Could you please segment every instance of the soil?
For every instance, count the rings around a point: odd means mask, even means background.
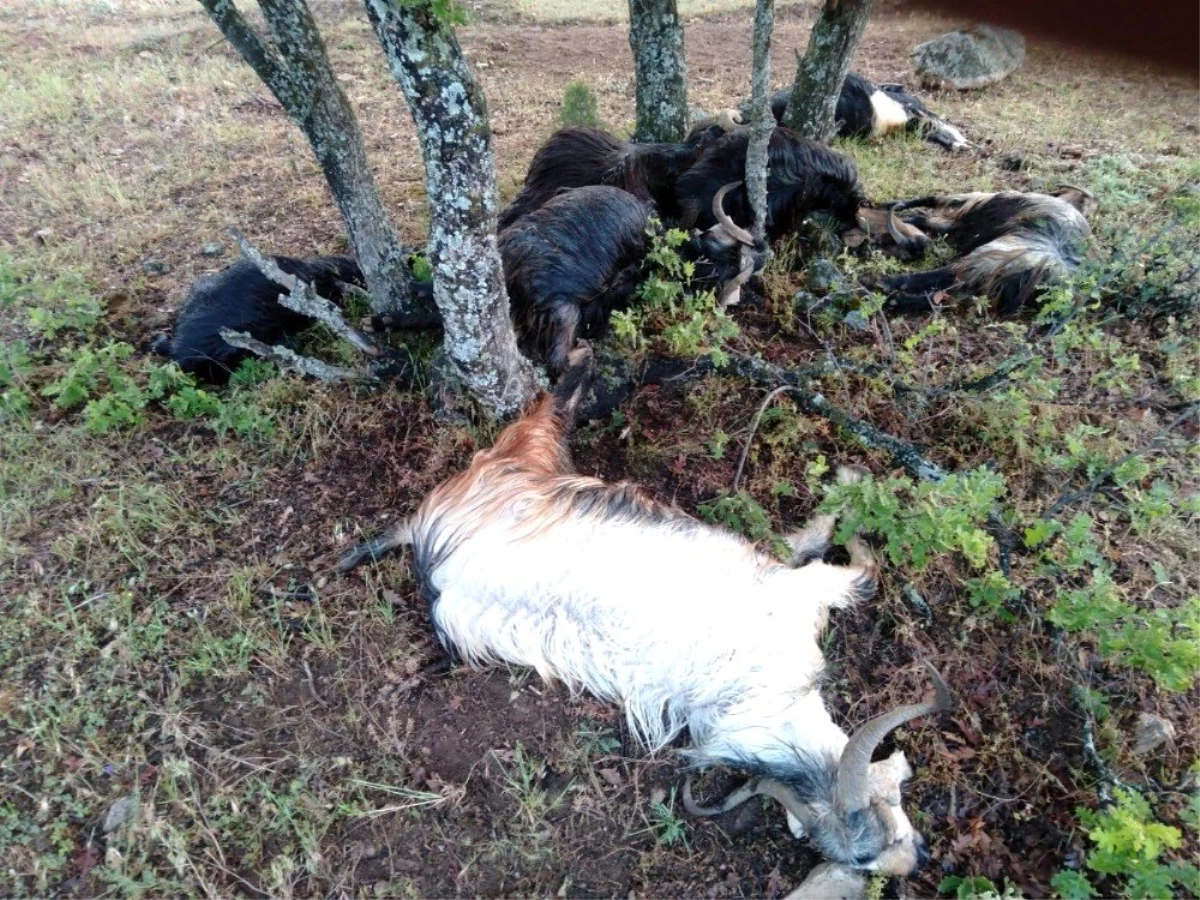
[[[329,575],[331,562],[358,536],[414,509],[435,483],[463,466],[492,436],[437,421],[423,397],[335,389],[297,428],[311,435],[312,452],[267,463],[229,453],[182,460],[170,448],[213,441],[207,429],[163,420],[133,441],[127,451],[150,479],[182,486],[197,520],[220,508],[239,510],[217,537],[172,545],[139,590],[166,601],[180,618],[218,629],[235,615],[226,599],[229,579],[249,566],[257,577],[250,617],[282,626],[299,637],[276,668],[258,661],[243,678],[192,681],[179,703],[204,745],[187,751],[217,772],[225,754],[298,773],[313,759],[388,771],[389,783],[443,798],[427,807],[404,808],[414,799],[371,789],[377,814],[349,817],[318,841],[326,880],[297,881],[296,892],[366,896],[783,896],[820,858],[788,833],[781,812],[757,801],[713,821],[687,821],[686,841],[669,844],[656,803],[675,809],[684,771],[672,751],[649,760],[628,740],[619,710],[515,671],[438,670],[445,657],[430,635],[426,610],[402,559],[344,577]],[[955,572],[948,562],[926,597],[933,618],[906,603],[902,583],[886,577],[880,601],[840,615],[829,643],[829,701],[840,721],[857,722],[924,692],[915,659],[935,658],[961,698],[957,712],[895,735],[881,751],[904,748],[918,771],[905,799],[931,843],[934,865],[907,883],[909,893],[930,897],[948,871],[1009,879],[1029,896],[1046,896],[1050,877],[1083,849],[1073,808],[1093,795],[1072,682],[1037,617],[985,627],[965,616],[941,617],[956,601]],[[183,225],[114,236],[112,223],[0,204],[0,241],[16,243],[52,221],[57,242],[92,244],[94,276],[109,302],[112,334],[141,345],[170,319],[192,278],[221,264],[198,254],[221,224],[238,223],[273,252],[305,253],[334,245],[342,228],[289,124],[264,90],[219,101],[288,152],[278,160],[231,157],[206,180],[172,190],[145,221],[172,207]],[[553,27],[513,21],[506,11],[484,5],[462,42],[487,91],[503,189],[510,195],[532,153],[553,128],[563,82],[580,78],[599,88],[602,116],[623,123],[632,107],[632,71],[626,27],[585,24]],[[731,484],[736,452],[718,458],[703,448],[717,428],[740,435],[759,401],[715,393],[712,413],[697,412],[695,386],[645,388],[622,409],[637,444],[618,426],[584,428],[576,454],[579,470],[611,480],[633,478],[658,497],[691,510]],[[1058,82],[1086,83],[1097,105],[1133,94],[1181,147],[1194,147],[1195,93],[1186,83],[1134,64],[1033,44],[1023,72],[988,95],[988,104],[1036,96]],[[389,206],[408,241],[421,238],[423,182],[411,123],[370,46],[354,54],[331,42],[347,73]],[[713,109],[733,103],[749,83],[750,15],[740,13],[688,21],[686,37],[693,104]],[[958,24],[881,3],[871,22],[855,68],[877,82],[910,81],[909,47]],[[993,154],[1037,155],[1069,174],[1078,158],[1016,138],[1000,148],[977,134],[978,152],[936,161],[948,185],[986,176],[1000,186],[1026,187],[1028,174],[995,168]],[[738,312],[741,326],[768,359],[808,361],[824,349],[812,334],[780,334],[770,302]],[[74,527],[66,515],[9,535],[27,549],[22,570],[66,581],[66,568],[51,548]],[[806,42],[814,11],[804,4],[779,9],[774,44],[777,83]],[[803,485],[804,450],[836,446],[836,429],[813,420],[796,439],[795,462],[778,463],[777,474]],[[1147,771],[1177,771],[1197,752],[1183,701],[1174,712],[1181,736]],[[920,443],[938,424],[879,407],[868,411],[877,426]],[[217,883],[227,893],[263,894],[262,874],[231,861]],[[188,52],[233,55],[191,20],[175,39]],[[1145,701],[1144,685],[1108,681],[1115,707],[1132,716]],[[941,98],[969,135],[976,120],[971,98]],[[98,893],[91,855],[64,892]],[[780,515],[791,522],[811,509],[813,498],[803,493],[779,502]],[[736,785],[735,774],[712,773],[699,783],[709,798]],[[118,583],[125,574],[117,558],[89,574],[96,583]],[[351,34],[366,34],[358,6],[336,6]],[[140,262],[151,255],[169,263],[170,275],[146,276]],[[1089,144],[1089,153],[1120,146],[1120,136],[1104,133]],[[319,635],[325,620],[344,641],[332,653]],[[147,739],[151,760],[172,751],[157,735]],[[956,459],[953,441],[945,443],[945,461],[979,466],[981,458]],[[151,165],[133,146],[118,165]],[[986,339],[963,336],[969,352],[987,353]],[[166,683],[146,686],[157,698],[170,693]],[[26,134],[14,160],[39,141]]]

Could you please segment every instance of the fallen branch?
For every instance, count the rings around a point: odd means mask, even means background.
[[[1189,418],[1200,412],[1200,403],[1193,402],[1185,405],[1182,412],[1168,423],[1143,446],[1128,453],[1099,473],[1081,490],[1071,493],[1063,493],[1046,513],[1046,518],[1052,518],[1067,507],[1094,494],[1105,481],[1118,469],[1127,462],[1152,450],[1171,432]]]
[[[926,458],[915,446],[886,433],[830,404],[821,394],[812,392],[801,386],[807,379],[835,368],[833,364],[805,370],[787,370],[757,358],[736,354],[731,356],[730,368],[736,373],[758,385],[776,388],[785,386],[801,408],[808,412],[827,419],[856,438],[866,447],[885,451],[891,456],[894,462],[914,477],[924,481],[939,482],[950,473]]]
[[[238,244],[242,254],[254,264],[265,277],[287,289],[288,293],[279,295],[278,302],[286,308],[311,318],[325,325],[368,357],[377,358],[384,352],[371,338],[346,322],[339,308],[333,303],[320,295],[306,282],[283,271],[276,263],[253,246],[237,228],[230,228],[228,232]]]
[[[269,345],[252,337],[247,332],[238,332],[223,327],[220,331],[221,338],[231,346],[247,350],[259,357],[276,363],[281,369],[313,377],[328,383],[343,381],[374,381],[377,377],[368,371],[352,369],[329,364],[311,357],[303,356],[286,347]]]

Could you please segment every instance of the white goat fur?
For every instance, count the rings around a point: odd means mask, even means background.
[[[832,720],[817,689],[824,662],[817,642],[831,607],[844,607],[872,583],[869,565],[837,566],[818,561],[793,569],[761,553],[746,539],[649,500],[628,484],[611,485],[573,473],[562,442],[562,426],[548,397],[534,413],[509,428],[494,448],[478,453],[470,468],[433,491],[408,526],[438,634],[470,663],[506,662],[531,666],[543,677],[623,703],[632,730],[651,749],[661,748],[687,725],[693,744],[690,754],[698,764],[752,760],[783,765],[795,762],[797,750],[839,758],[848,738]]]

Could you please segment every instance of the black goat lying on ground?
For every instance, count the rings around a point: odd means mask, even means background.
[[[879,137],[896,131],[907,130],[922,134],[927,141],[937,144],[948,150],[956,150],[971,146],[960,131],[929,110],[921,100],[908,93],[899,85],[892,84],[877,86],[862,76],[852,72],[847,75],[839,96],[835,113],[838,137]],[[771,100],[772,112],[777,122],[781,122],[791,95],[791,87],[773,93]]]
[[[767,235],[772,241],[794,231],[808,215],[818,211],[830,213],[847,227],[854,227],[859,207],[870,206],[859,182],[856,164],[851,158],[828,147],[802,137],[784,127],[776,127],[771,134],[768,151]],[[749,132],[745,129],[737,129],[708,144],[691,167],[678,178],[675,185],[675,205],[679,211],[679,223],[684,227],[710,228],[714,225],[713,198],[724,185],[740,181],[744,176]],[[745,189],[740,187],[729,194],[724,206],[730,218],[745,229],[753,224],[753,215]]]
[[[613,186],[588,186],[562,192],[500,233],[499,241],[514,323],[526,346],[545,355],[551,373],[561,372],[578,337],[595,337],[604,332],[612,312],[627,307],[642,276],[642,264],[650,245],[646,227],[654,208],[650,204]],[[723,214],[720,201],[737,185],[729,184],[713,197],[714,226],[705,232],[694,232],[682,252],[696,263],[695,281],[721,289],[719,299],[726,304],[736,302],[738,288],[765,263],[765,248]]]
[[[699,130],[684,143],[653,143],[639,144],[621,140],[600,129],[584,127],[572,127],[558,131],[537,151],[530,164],[522,190],[499,216],[498,230],[504,231],[523,216],[539,208],[562,190],[595,185],[606,185],[619,188],[642,200],[653,201],[662,215],[672,219],[675,181],[693,163],[704,146],[724,132],[719,126],[709,131]]]
[[[192,287],[179,314],[172,339],[161,335],[152,345],[151,350],[175,361],[182,370],[214,383],[223,383],[250,352],[229,345],[220,336],[221,327],[244,332],[266,344],[276,344],[311,324],[312,320],[281,305],[277,299],[285,290],[265,276],[248,259],[241,259],[221,271],[201,278]],[[342,300],[342,283],[362,287],[364,280],[356,260],[347,256],[316,257],[304,259],[276,255],[273,260],[285,272],[311,284],[318,294],[334,302]]]
[[[1085,189],[1064,185],[1051,194],[1025,193],[1010,191],[923,197],[894,205],[888,213],[889,229],[898,246],[913,252],[924,251],[928,237],[914,238],[910,229],[946,236],[960,256],[949,264],[929,272],[890,276],[877,283],[894,308],[904,310],[929,309],[937,292],[950,291],[960,295],[981,295],[995,299],[1002,313],[1014,313],[1050,282],[1079,268],[1081,247],[1090,233],[1088,218],[1098,207],[1094,195]],[[929,211],[905,218],[906,232],[898,229],[895,212],[920,207]]]

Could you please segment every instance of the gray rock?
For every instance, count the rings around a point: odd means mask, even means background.
[[[151,258],[143,261],[142,268],[145,273],[151,275],[164,274],[168,272],[170,268],[168,263],[162,259]]]
[[[934,88],[949,87],[959,90],[976,89],[999,81],[1021,66],[1025,57],[1025,40],[1019,32],[988,25],[978,25],[970,29],[947,33],[916,46],[912,54],[916,71],[925,86]]]
[[[1165,743],[1174,739],[1176,735],[1176,730],[1170,721],[1151,713],[1142,712],[1139,716],[1137,723],[1135,737],[1135,743],[1132,750],[1135,755],[1145,755],[1157,749]]]
[[[218,257],[224,254],[225,249],[220,243],[214,242],[209,242],[202,246],[200,251],[202,255],[209,257]]]
[[[846,326],[855,331],[864,332],[870,331],[870,321],[858,310],[852,310],[844,317],[843,321]]]
[[[826,258],[817,258],[810,263],[807,270],[807,284],[810,291],[819,294],[826,294],[842,286],[843,279],[842,274],[834,262]]]
[[[103,826],[103,831],[108,834],[118,828],[132,817],[137,807],[137,800],[131,796],[125,796],[114,801],[107,812]]]

